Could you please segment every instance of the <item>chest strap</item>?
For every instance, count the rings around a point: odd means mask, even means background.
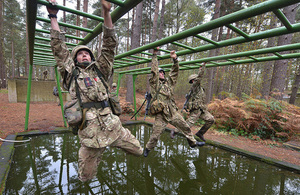
[[[89,108],[87,109],[94,107],[98,109],[101,108],[105,108],[110,106],[108,101],[102,101],[100,102],[92,102],[82,103],[82,107],[85,108]]]

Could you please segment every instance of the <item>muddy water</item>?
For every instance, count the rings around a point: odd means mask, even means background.
[[[33,137],[31,143],[16,145],[14,157],[6,184],[5,194],[143,194],[238,194],[300,194],[300,179],[299,175],[282,169],[207,145],[201,148],[191,149],[184,138],[179,136],[171,140],[168,133],[164,133],[155,150],[150,152],[148,157],[136,157],[126,154],[118,148],[107,148],[100,164],[97,176],[89,182],[83,183],[79,181],[77,176],[78,164],[77,166],[79,144],[77,136],[70,134],[64,134],[46,135]],[[134,133],[144,147],[149,138],[151,131],[151,127],[144,125],[136,125],[127,127]]]

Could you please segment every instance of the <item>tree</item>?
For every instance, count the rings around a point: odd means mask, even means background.
[[[273,61],[269,61],[264,64],[262,72],[262,78],[263,76],[262,83],[261,94],[263,98],[267,98],[269,96],[270,92],[270,87],[272,75],[272,66],[274,62]],[[270,21],[270,27],[271,29],[275,28],[277,23],[276,22],[276,17],[272,15]],[[274,47],[275,45],[275,37],[272,37],[268,39],[268,43],[267,47]]]
[[[282,100],[284,91],[285,82],[287,70],[288,64],[288,60],[277,60],[274,65],[273,73],[271,82],[271,93],[273,92],[272,91],[276,91],[280,92],[280,95],[274,97],[277,99]],[[297,4],[283,8],[283,12],[288,20],[293,24],[295,22],[295,18],[297,11]],[[292,34],[286,34],[288,35],[283,35],[279,37],[278,42],[278,46],[290,44],[292,40]],[[288,51],[284,52],[282,52],[282,54],[291,53]]]
[[[135,20],[132,26],[131,45],[131,49],[134,49],[140,46],[141,25],[142,17],[143,6],[143,2],[142,2],[137,5],[136,12]],[[131,75],[127,75],[127,86],[126,101],[129,102],[133,103],[133,87],[132,89],[133,84],[133,80]],[[130,66],[129,69],[135,69],[135,66]]]
[[[2,88],[6,88],[6,70],[4,62],[4,55],[3,53],[4,49],[3,44],[4,40],[3,31],[3,0],[0,0],[0,80],[1,84],[0,87]]]
[[[207,70],[207,77],[208,81],[206,93],[206,98],[207,104],[212,99],[213,91],[214,82],[215,68],[210,68],[208,69]],[[215,5],[214,14],[213,19],[216,19],[220,17],[220,8],[221,4],[220,0],[216,0]],[[219,29],[220,28],[217,28],[212,30],[212,38],[211,38],[213,41],[217,41],[217,37]],[[209,56],[211,57],[216,55],[216,49],[214,49],[209,51]]]
[[[158,39],[161,39],[163,37],[163,33],[165,26],[164,21],[165,7],[165,0],[162,0],[162,5],[160,19],[160,26]]]
[[[26,49],[25,38],[26,31],[24,27],[24,16],[20,8],[20,4],[15,0],[11,0],[13,1],[5,1],[4,6],[4,10],[3,10],[5,17],[3,17],[3,27],[4,47],[6,55],[5,56],[7,65],[9,72],[9,76],[15,77],[14,76],[16,71],[21,71],[14,68],[19,66],[21,66],[16,64],[17,61],[19,63],[25,59],[25,53]],[[15,58],[19,58],[16,61]]]
[[[88,11],[88,0],[84,0],[83,7],[83,11],[87,13]],[[82,25],[85,29],[87,26],[87,18],[85,17],[83,17],[82,21]],[[84,38],[87,34],[87,32],[83,32],[83,36]]]
[[[297,96],[297,92],[299,88],[300,80],[300,72],[299,57],[297,60],[298,64],[297,71],[296,69],[296,74],[294,75],[296,75],[294,83],[293,83],[291,95],[289,101],[290,104],[294,104]]]

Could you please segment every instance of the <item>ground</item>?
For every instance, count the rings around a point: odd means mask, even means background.
[[[254,140],[238,136],[221,133],[211,128],[205,135],[205,138],[211,140],[224,144],[239,148],[248,151],[286,162],[291,163],[300,167],[300,152],[287,147],[279,142],[275,142],[258,140]],[[0,126],[0,138],[4,138],[8,135],[24,131],[25,123],[26,103],[9,103],[7,92],[6,90],[0,90],[0,117],[1,121]],[[38,130],[47,131],[63,126],[61,107],[55,102],[37,103],[31,102],[29,113],[28,131],[33,130]],[[131,105],[125,102],[125,90],[122,88],[120,92],[121,96],[121,101],[122,107],[126,109],[126,113],[133,109]],[[137,105],[138,107],[143,103],[144,97],[144,93],[137,93]],[[124,122],[130,120],[132,114],[122,114],[120,118]],[[182,107],[184,100],[177,100],[179,109]],[[141,111],[141,115],[137,120],[143,120],[144,108]],[[154,122],[153,118],[147,116],[146,121],[150,122]],[[193,133],[196,133],[198,127],[192,129]],[[168,127],[173,128],[170,124]]]

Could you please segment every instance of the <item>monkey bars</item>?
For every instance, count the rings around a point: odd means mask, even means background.
[[[299,0],[269,0],[245,9],[230,14],[161,39],[115,56],[114,68],[119,75],[118,80],[118,90],[122,75],[127,74],[132,74],[134,81],[137,75],[150,73],[150,67],[142,68],[138,68],[131,70],[123,70],[127,67],[149,63],[152,55],[149,50],[159,46],[164,55],[158,55],[158,59],[161,60],[169,58],[170,48],[174,47],[178,48],[176,54],[180,58],[190,54],[192,60],[187,61],[183,61],[179,63],[181,70],[186,70],[199,68],[199,63],[206,62],[206,67],[212,67],[261,62],[275,60],[298,58],[300,57],[300,44],[296,43],[282,46],[277,46],[269,48],[252,49],[238,53],[224,54],[211,57],[202,57],[206,55],[203,52],[210,50],[240,45],[252,44],[253,41],[262,41],[269,38],[299,32],[300,30],[300,23],[291,24],[280,9],[295,4],[299,4]],[[50,4],[44,0],[27,0],[26,4],[27,14],[27,22],[29,46],[29,54],[30,64],[27,95],[27,104],[25,126],[26,130],[28,127],[28,119],[32,71],[32,65],[47,66],[55,66],[55,61],[50,48],[49,30],[35,28],[37,21],[49,23],[50,19],[37,16],[38,4],[44,6]],[[75,41],[78,40],[80,44],[87,44],[95,38],[98,34],[102,32],[102,26],[103,18],[90,14],[59,5],[56,6],[61,10],[96,21],[100,23],[92,29],[85,28],[78,26],[59,22],[60,26],[86,32],[88,33],[85,37],[77,37],[73,35],[65,35],[71,41],[66,44],[71,48],[76,46]],[[273,12],[282,24],[282,26],[268,30],[252,33],[248,33],[238,28],[236,24],[244,21],[242,20]],[[108,0],[117,6],[110,14],[114,23],[135,6],[143,0]],[[235,37],[225,40],[215,41],[206,36],[204,33],[220,27],[228,28],[235,33]],[[193,40],[201,41],[200,45],[193,46]],[[159,67],[169,68],[172,64],[164,64]],[[43,33],[43,37],[39,36],[35,36],[35,32]],[[62,103],[60,87],[59,88],[59,96]],[[290,51],[289,55],[280,52]],[[60,77],[56,76],[58,85]],[[201,59],[196,55],[203,54]],[[56,67],[55,71],[57,75]]]

